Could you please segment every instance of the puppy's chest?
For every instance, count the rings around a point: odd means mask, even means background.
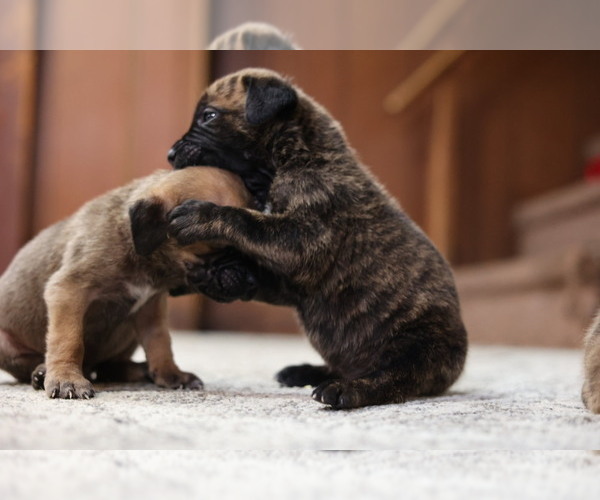
[[[106,335],[111,332],[118,331],[118,327],[131,316],[135,314],[150,300],[156,295],[159,291],[148,285],[141,285],[126,282],[121,284],[118,288],[107,290],[96,298],[89,306],[86,312],[84,321],[85,325],[86,338],[86,342],[90,342],[99,335],[106,340]]]
[[[130,314],[134,314],[152,297],[157,293],[157,290],[150,285],[146,284],[141,285],[130,283],[126,283],[125,287],[130,297],[133,301],[133,303],[130,310]]]

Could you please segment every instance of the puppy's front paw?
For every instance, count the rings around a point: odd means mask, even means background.
[[[222,298],[221,302],[229,302],[235,299],[239,299],[249,301],[255,296],[258,289],[258,284],[254,275],[244,266],[240,264],[229,267],[222,267],[214,271],[214,279],[212,283],[216,295]]]
[[[196,200],[186,200],[181,204],[174,208],[169,214],[169,234],[177,239],[178,243],[182,245],[187,245],[202,240],[209,239],[212,237],[210,223],[215,218],[215,213],[218,208],[214,203]]]
[[[203,389],[203,382],[195,374],[172,369],[171,371],[165,371],[157,372],[159,371],[150,372],[150,376],[155,384],[161,387],[173,389],[182,389],[199,390]]]
[[[258,282],[256,277],[246,264],[229,256],[225,255],[206,265],[199,265],[189,270],[187,277],[189,284],[189,289],[206,295],[217,302],[227,303],[236,300],[252,300],[258,291]]]
[[[83,377],[73,377],[69,379],[66,378],[62,379],[47,373],[45,378],[44,385],[45,391],[49,398],[57,399],[55,398],[66,399],[89,399],[95,396],[95,392],[93,386],[88,380]]]

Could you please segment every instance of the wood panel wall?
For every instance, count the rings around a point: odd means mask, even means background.
[[[101,2],[86,0],[53,0],[38,3],[40,7],[37,21],[38,25],[38,47],[53,50],[77,49],[84,50],[157,50],[172,49],[177,50],[202,49],[207,45],[209,20],[210,0],[178,0],[174,2],[159,0],[105,0]]]
[[[8,158],[2,165],[1,201],[6,210],[2,209],[2,262],[5,266],[23,243],[41,229],[71,214],[86,201],[110,189],[160,168],[170,168],[165,155],[172,144],[189,126],[192,110],[208,78],[207,54],[203,52],[169,51],[47,51],[36,54],[16,53],[10,56],[2,52],[0,62],[2,115],[3,128],[0,139]],[[176,327],[197,328],[200,311],[200,297],[183,297],[172,302],[172,319]],[[37,81],[36,129],[29,116],[34,104],[32,89]],[[39,59],[38,80],[31,76],[31,58]]]
[[[600,52],[466,52],[455,64],[418,93],[400,113],[390,114],[383,109],[384,99],[435,54],[431,52],[306,51],[213,53],[211,78],[247,66],[266,66],[290,75],[304,90],[326,106],[345,128],[351,145],[413,218],[429,232],[454,265],[481,262],[510,256],[514,252],[513,209],[517,204],[581,178],[585,143],[600,132]],[[166,149],[187,129],[195,103],[208,79],[208,54],[195,52],[80,52],[58,51],[39,54],[24,52],[0,52],[1,179],[0,264],[4,267],[20,245],[37,230],[69,214],[89,198],[157,168],[166,167]],[[198,307],[183,306],[180,325],[255,331],[297,331],[294,315],[289,309],[252,304],[210,305],[198,321]],[[454,183],[447,202],[442,201],[448,181]]]
[[[37,57],[36,53],[28,51],[0,51],[0,228],[0,274],[7,267],[13,256],[29,237],[31,231],[34,134]]]
[[[47,51],[42,54],[42,64],[39,105],[39,131],[37,139],[34,227],[36,231],[70,214],[87,200],[107,190],[160,168],[169,168],[166,158],[167,150],[189,125],[191,113],[200,92],[205,85],[206,75],[199,53],[171,51]]]
[[[455,208],[458,223],[453,245],[454,262],[462,264],[492,260],[513,255],[516,241],[513,220],[514,208],[522,202],[583,179],[584,151],[589,141],[600,133],[600,99],[596,96],[600,83],[600,52],[535,52],[469,52],[449,77],[456,80],[460,92],[455,146],[456,174],[460,183],[460,193]]]

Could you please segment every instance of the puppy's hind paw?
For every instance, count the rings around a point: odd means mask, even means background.
[[[173,389],[201,390],[204,386],[202,380],[192,373],[177,371],[162,373],[155,373],[151,372],[150,377],[157,386]]]
[[[205,387],[201,379],[192,373],[182,372],[183,376],[181,381],[177,389],[197,390],[201,390]]]
[[[45,364],[39,364],[31,374],[31,381],[32,387],[36,390],[44,390],[44,384],[46,373],[46,368]]]
[[[352,381],[332,380],[328,380],[316,387],[313,391],[312,398],[319,402],[330,406],[334,409],[347,409],[360,407],[368,404],[359,390],[353,386]]]
[[[332,378],[332,372],[325,366],[318,366],[307,364],[289,366],[283,369],[276,374],[276,380],[282,385],[290,387],[294,387],[317,386],[327,380]]]

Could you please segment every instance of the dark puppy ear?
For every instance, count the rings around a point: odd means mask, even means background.
[[[156,198],[140,200],[130,207],[129,213],[133,243],[136,253],[143,256],[148,256],[153,252],[167,239],[168,223],[165,208],[161,200]]]
[[[243,83],[246,90],[246,118],[249,123],[253,125],[261,125],[277,117],[284,117],[295,109],[298,101],[298,97],[296,91],[286,82],[277,78],[271,77],[260,77],[244,76]]]

